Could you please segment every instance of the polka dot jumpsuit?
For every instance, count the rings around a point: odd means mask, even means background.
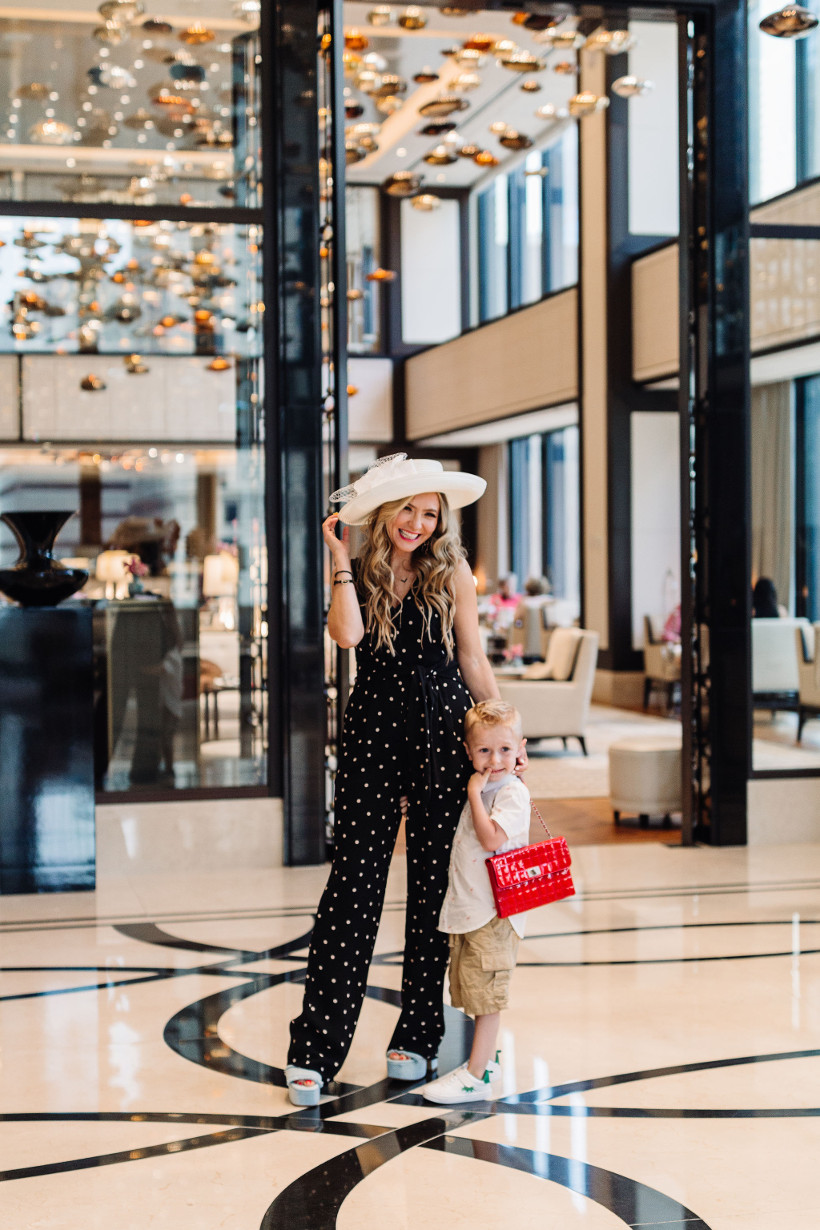
[[[311,944],[302,1013],[292,1023],[288,1062],[318,1071],[326,1081],[334,1077],[347,1055],[363,1001],[400,815],[400,796],[407,795],[407,899],[401,1013],[388,1048],[407,1049],[434,1058],[444,1033],[442,986],[448,955],[448,940],[436,927],[447,884],[450,850],[471,770],[463,745],[463,716],[472,703],[455,661],[446,659],[439,616],[431,611],[429,638],[424,632],[424,621],[411,590],[395,615],[394,654],[375,648],[375,635],[367,632],[357,648],[357,678],[345,714],[335,802],[335,851],[330,876],[320,903]]]

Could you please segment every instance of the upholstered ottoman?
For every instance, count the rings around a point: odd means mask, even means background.
[[[665,823],[669,822],[671,812],[681,810],[681,737],[646,736],[620,740],[609,746],[610,795],[615,825],[619,823],[622,812],[637,814],[643,827],[647,826],[651,815],[662,815]]]

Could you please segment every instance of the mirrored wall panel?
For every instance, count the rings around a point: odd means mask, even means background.
[[[71,4],[27,5],[4,10],[0,26],[0,199],[153,205],[259,204],[259,60],[257,30],[261,0],[200,0],[195,6],[181,0],[166,17],[142,0],[71,0]]]

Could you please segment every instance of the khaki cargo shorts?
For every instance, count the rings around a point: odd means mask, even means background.
[[[509,980],[516,963],[519,938],[508,918],[501,919],[495,917],[480,928],[463,934],[449,935],[450,953],[449,980],[452,1005],[465,1011],[472,1016],[487,1015],[509,1007]]]

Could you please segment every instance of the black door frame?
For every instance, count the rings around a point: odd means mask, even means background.
[[[681,52],[680,419],[681,426],[684,841],[707,840],[714,844],[746,843],[746,788],[751,769],[749,375],[749,263],[746,9],[735,0],[659,5],[658,17],[678,16]],[[321,534],[322,454],[319,233],[316,31],[320,12],[339,22],[341,4],[287,1],[263,7],[263,53],[269,68],[265,75],[266,360],[268,364],[268,526],[271,555],[269,621],[272,654],[271,755],[281,760],[288,863],[314,863],[324,858],[324,744],[325,718]],[[582,8],[584,18],[645,18],[652,13],[613,0],[599,9]],[[550,11],[549,5],[487,0],[475,9]]]

